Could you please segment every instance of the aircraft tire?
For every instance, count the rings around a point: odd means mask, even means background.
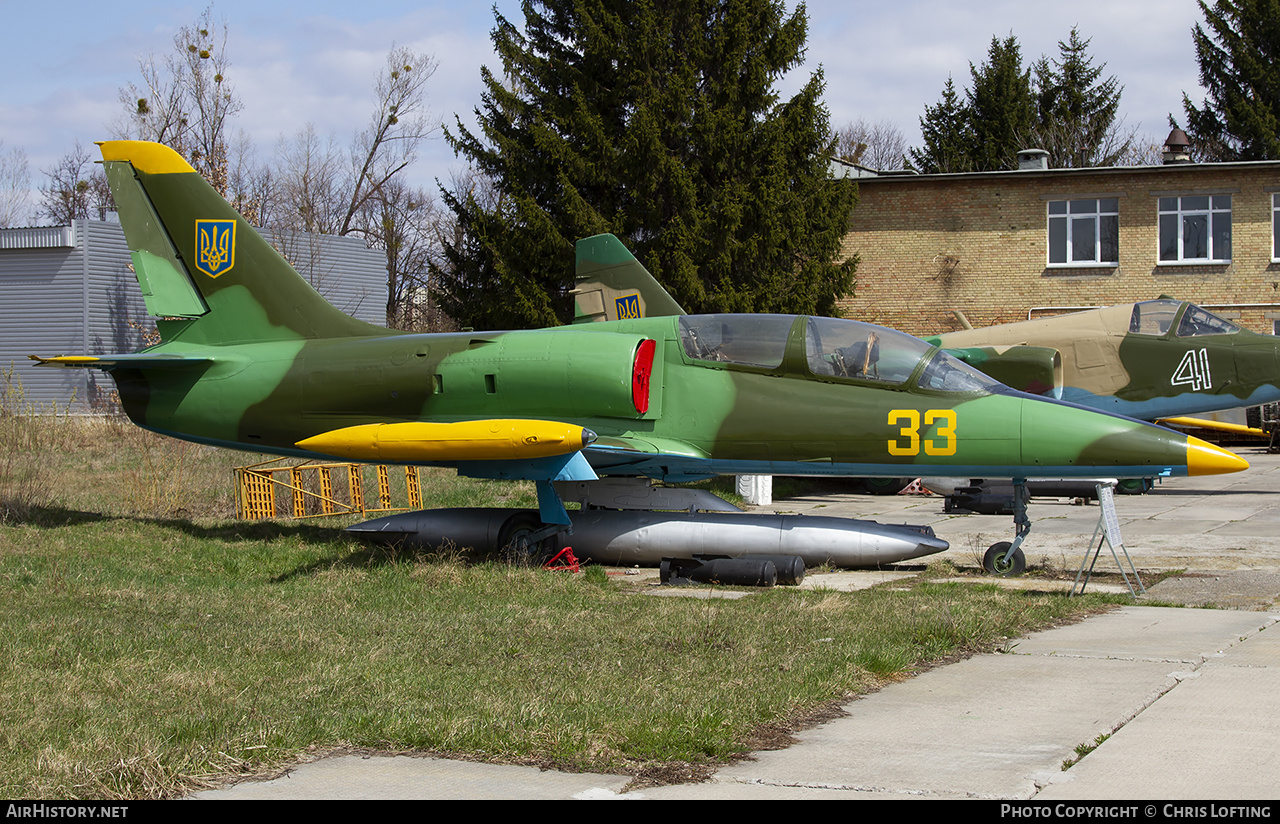
[[[500,557],[511,563],[521,565],[542,565],[545,552],[541,542],[534,544],[529,543],[529,536],[542,527],[541,519],[533,512],[516,512],[504,522],[498,533],[498,546]]]
[[[986,552],[983,559],[983,566],[987,573],[1003,577],[1014,577],[1023,574],[1026,564],[1025,555],[1020,548],[1010,554],[1011,543],[1006,541],[994,543]]]
[[[1119,494],[1144,494],[1150,490],[1152,486],[1150,479],[1140,478],[1120,479],[1115,490]]]
[[[913,479],[909,478],[884,478],[874,477],[864,479],[863,484],[868,493],[875,495],[894,495],[907,487]]]

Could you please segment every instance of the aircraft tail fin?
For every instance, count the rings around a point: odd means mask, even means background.
[[[279,253],[176,152],[161,144],[138,141],[110,141],[100,143],[105,169],[149,313],[157,317],[161,338],[213,345],[312,338],[386,335],[388,330],[351,318],[328,303]]]
[[[681,315],[687,314],[682,308],[618,239],[611,234],[602,234],[579,240],[576,245],[576,284],[572,294],[575,300],[575,323],[621,320],[633,318]]]

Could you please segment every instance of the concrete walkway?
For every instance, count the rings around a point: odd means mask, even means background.
[[[1280,792],[1280,759],[1274,743],[1280,735],[1280,713],[1269,711],[1280,682],[1280,616],[1251,612],[1134,607],[1020,640],[1009,654],[986,654],[928,672],[846,706],[848,716],[798,735],[799,744],[719,771],[713,783],[644,790],[649,798],[781,798],[813,796],[1029,799],[1222,799],[1275,798]],[[1079,745],[1092,746],[1101,736],[1110,736],[1070,769],[1062,770]]]
[[[301,765],[282,778],[198,793],[195,798],[742,799],[838,798],[1137,799],[1269,799],[1280,796],[1280,714],[1274,707],[1280,688],[1280,484],[1280,457],[1243,449],[1253,468],[1237,475],[1168,481],[1147,496],[1119,496],[1117,506],[1126,547],[1139,570],[1185,570],[1183,576],[1164,581],[1138,602],[1226,605],[1232,609],[1179,609],[1140,605],[1017,640],[1005,653],[978,656],[885,688],[846,706],[846,716],[797,735],[798,744],[721,769],[710,782],[625,792],[627,776],[588,775],[423,758],[343,756]],[[831,494],[785,502],[778,509],[932,525],[953,547],[944,555],[960,566],[972,566],[988,544],[1011,535],[1011,518],[946,515],[937,496],[875,497]],[[1026,545],[1029,562],[1076,569],[1098,519],[1098,507],[1036,499],[1029,508],[1034,530]],[[846,573],[840,585],[851,587],[893,573]],[[1116,570],[1105,553],[1098,570]],[[1067,770],[1062,764],[1097,745]]]

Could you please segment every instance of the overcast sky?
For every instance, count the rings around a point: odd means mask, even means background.
[[[1128,126],[1162,143],[1170,111],[1182,118],[1182,93],[1202,99],[1190,31],[1202,19],[1195,0],[1081,0],[1052,4],[992,0],[969,4],[938,0],[903,0],[895,3],[810,0],[807,63],[781,83],[782,93],[794,92],[820,64],[827,78],[826,100],[834,127],[862,118],[891,121],[903,131],[910,146],[919,146],[919,117],[937,100],[949,75],[960,90],[969,83],[969,63],[983,63],[992,37],[1017,36],[1026,64],[1045,54],[1053,56],[1074,25],[1090,43],[1090,54],[1125,86],[1120,108]],[[228,23],[229,78],[245,107],[231,127],[248,133],[261,154],[269,151],[281,135],[292,135],[308,123],[346,144],[371,112],[373,80],[392,44],[434,54],[440,65],[428,87],[432,112],[451,123],[456,113],[469,124],[480,99],[480,65],[499,68],[489,39],[494,5],[513,22],[523,21],[518,0],[484,3],[393,0],[215,0],[212,12]],[[178,28],[196,22],[206,2],[119,0],[109,5],[78,0],[52,5],[21,0],[0,0],[5,32],[0,55],[0,150],[24,149],[36,184],[77,139],[85,145],[111,136],[105,126],[119,115],[118,89],[139,80],[138,60],[147,54],[166,55]],[[414,170],[413,181],[424,186],[459,165],[443,140],[434,140]]]

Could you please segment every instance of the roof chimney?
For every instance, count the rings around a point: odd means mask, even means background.
[[[1184,131],[1178,128],[1174,128],[1167,137],[1163,152],[1163,163],[1167,165],[1189,163],[1191,162],[1189,151],[1190,141]]]
[[[1044,149],[1025,149],[1017,151],[1018,165],[1019,170],[1048,170],[1048,162],[1049,152]]]

